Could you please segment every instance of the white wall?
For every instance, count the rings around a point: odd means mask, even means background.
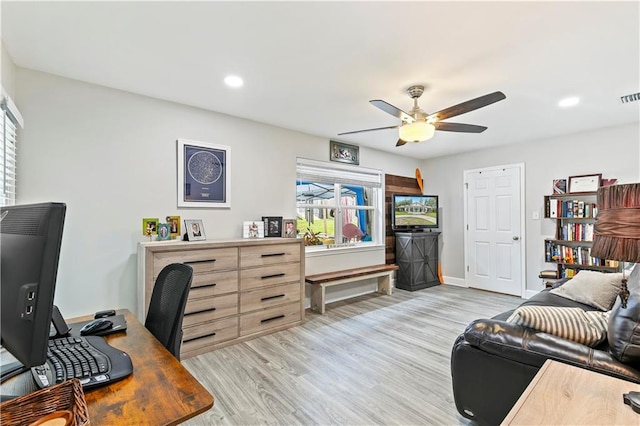
[[[544,237],[554,235],[553,220],[543,219],[543,196],[552,193],[552,180],[575,175],[602,173],[603,178],[617,178],[619,183],[637,182],[640,176],[640,167],[638,161],[640,153],[640,126],[636,123],[610,128],[606,128],[593,132],[577,134],[467,153],[425,161],[421,169],[425,184],[425,192],[439,194],[443,215],[440,258],[446,282],[463,284],[465,275],[464,236],[464,205],[463,170],[517,163],[525,163],[525,213],[526,286],[527,290],[540,290],[543,282],[538,278],[539,271],[554,266],[544,262]],[[532,216],[534,211],[539,213],[541,219],[533,221]]]
[[[7,51],[6,47],[2,41],[0,41],[1,56],[0,57],[1,64],[0,68],[1,76],[1,83],[3,88],[4,88],[11,98],[15,98],[15,83],[14,79],[15,73],[15,65]]]
[[[45,201],[62,201],[67,203],[67,215],[55,302],[67,317],[112,307],[128,308],[136,312],[137,243],[143,241],[141,221],[143,217],[164,217],[168,215],[203,219],[208,239],[240,238],[242,221],[268,216],[295,217],[295,173],[296,157],[328,161],[330,142],[326,139],[199,109],[84,83],[17,67],[16,72],[16,102],[25,120],[25,129],[19,134],[20,144],[18,171],[18,203]],[[179,137],[231,146],[231,209],[176,209],[176,141]],[[307,272],[312,273],[384,262],[384,246],[365,253],[326,257],[316,256],[307,259]],[[361,147],[361,166],[380,169],[386,173],[411,176],[419,161]],[[370,289],[372,284],[363,284],[364,289]]]

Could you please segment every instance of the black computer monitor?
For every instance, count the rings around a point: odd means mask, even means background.
[[[24,369],[45,363],[51,323],[55,288],[66,208],[64,203],[43,203],[0,207],[0,279],[0,295],[1,299],[0,324],[1,343],[21,364]],[[2,371],[3,380],[12,375],[11,371]]]

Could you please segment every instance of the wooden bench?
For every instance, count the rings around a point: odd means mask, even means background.
[[[378,292],[384,294],[391,295],[392,291],[391,278],[394,271],[398,270],[398,266],[393,264],[383,264],[343,270],[311,275],[305,277],[305,281],[311,285],[311,309],[322,314],[325,312],[325,288],[328,287],[352,282],[369,278],[378,278]]]

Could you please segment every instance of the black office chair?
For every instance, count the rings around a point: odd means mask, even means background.
[[[166,266],[162,269],[155,282],[145,322],[145,327],[174,355],[176,359],[180,360],[180,350],[182,338],[182,323],[187,299],[190,289],[193,276],[193,270],[190,266],[178,263],[174,263]]]

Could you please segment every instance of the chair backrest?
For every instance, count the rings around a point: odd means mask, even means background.
[[[162,269],[155,282],[145,322],[145,326],[179,361],[182,336],[182,322],[187,299],[193,276],[193,270],[190,266],[178,263],[174,263],[166,266]]]

